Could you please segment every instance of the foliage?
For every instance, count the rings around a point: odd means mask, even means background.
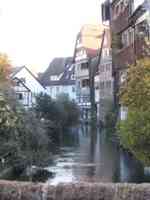
[[[150,158],[149,154],[150,150],[150,59],[148,58],[144,58],[144,59],[137,61],[136,65],[129,66],[129,68],[127,74],[127,79],[124,83],[121,89],[120,93],[120,97],[122,105],[127,106],[129,111],[127,117],[128,118],[124,121],[119,122],[117,128],[119,135],[121,143],[124,147],[128,149],[140,160],[146,165],[150,165]]]
[[[141,160],[144,164],[149,166],[150,164],[150,114],[149,110],[145,111],[140,111],[137,109],[134,110],[130,111],[129,110],[127,119],[124,121],[119,122],[117,127],[121,143],[125,148],[130,150],[135,156],[137,159]]]
[[[24,110],[21,105],[18,104],[15,97],[14,92],[11,87],[8,75],[9,75],[9,71],[10,63],[6,55],[0,53],[0,168],[6,168],[10,166],[14,166],[20,164],[28,165],[29,164],[35,164],[39,165],[45,160],[48,153],[48,147],[49,139],[45,131],[42,123],[38,120],[33,112]]]
[[[131,65],[128,70],[127,75],[127,79],[124,83],[121,89],[120,94],[121,103],[125,106],[126,106],[130,109],[134,108],[138,108],[141,110],[148,110],[146,109],[150,108],[150,58],[144,58],[146,59],[139,60],[136,65]]]
[[[5,160],[5,165],[2,167],[24,163],[25,165],[32,164],[30,163],[39,165],[43,162],[46,157],[44,156],[42,159],[41,155],[45,155],[48,154],[48,149],[49,139],[40,121],[36,118],[34,113],[31,111],[26,111],[18,105],[16,103],[16,108],[11,107],[4,95],[1,95],[0,98],[0,158]]]
[[[37,113],[38,116],[47,120],[48,120],[52,121],[55,125],[59,127],[64,128],[75,125],[78,121],[79,115],[79,110],[75,102],[72,101],[64,94],[59,95],[56,100],[52,99],[51,98],[49,95],[41,93],[37,98],[35,109]]]
[[[10,62],[7,55],[5,54],[0,53],[0,80],[1,82],[6,80],[8,77],[10,70]]]
[[[62,111],[63,111],[63,115],[64,115],[62,119],[63,119],[63,125],[67,127],[68,126],[72,126],[77,124],[78,122],[79,116],[80,114],[79,109],[76,103],[75,102],[70,100],[68,96],[64,94],[60,94],[57,98],[56,101],[56,103],[59,107],[59,104]],[[64,120],[65,118],[65,122]]]

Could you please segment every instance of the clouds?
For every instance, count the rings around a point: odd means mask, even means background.
[[[27,64],[30,66],[37,66],[41,70],[45,68],[53,57],[58,56],[69,56],[73,54],[73,49],[76,35],[80,28],[82,24],[89,23],[95,23],[99,21],[100,17],[100,4],[99,0],[34,0],[0,0],[0,11],[2,11],[0,17],[1,30],[0,39],[0,51],[4,51],[9,54],[14,64],[20,65],[23,64]]]

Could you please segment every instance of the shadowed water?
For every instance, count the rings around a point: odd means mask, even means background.
[[[56,153],[54,157],[54,164],[48,167],[48,170],[55,173],[54,177],[48,180],[48,184],[51,184],[55,185],[59,183],[78,182],[131,182],[138,183],[143,182],[147,179],[145,179],[143,166],[130,155],[117,147],[116,143],[111,140],[111,139],[106,137],[105,133],[103,133],[98,130],[94,131],[89,126],[84,126],[64,134],[64,136],[59,149]]]

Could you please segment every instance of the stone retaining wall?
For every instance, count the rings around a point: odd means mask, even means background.
[[[86,183],[76,184],[60,185],[56,187],[52,186],[48,186],[47,184],[43,184],[37,183],[39,184],[14,182],[0,181],[0,200],[150,200],[150,184],[141,184],[137,185],[133,184],[94,184],[95,183],[88,184]]]

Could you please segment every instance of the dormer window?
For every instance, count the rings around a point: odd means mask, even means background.
[[[55,75],[51,75],[53,76],[50,76],[50,81],[58,81],[59,80],[59,76]]]

